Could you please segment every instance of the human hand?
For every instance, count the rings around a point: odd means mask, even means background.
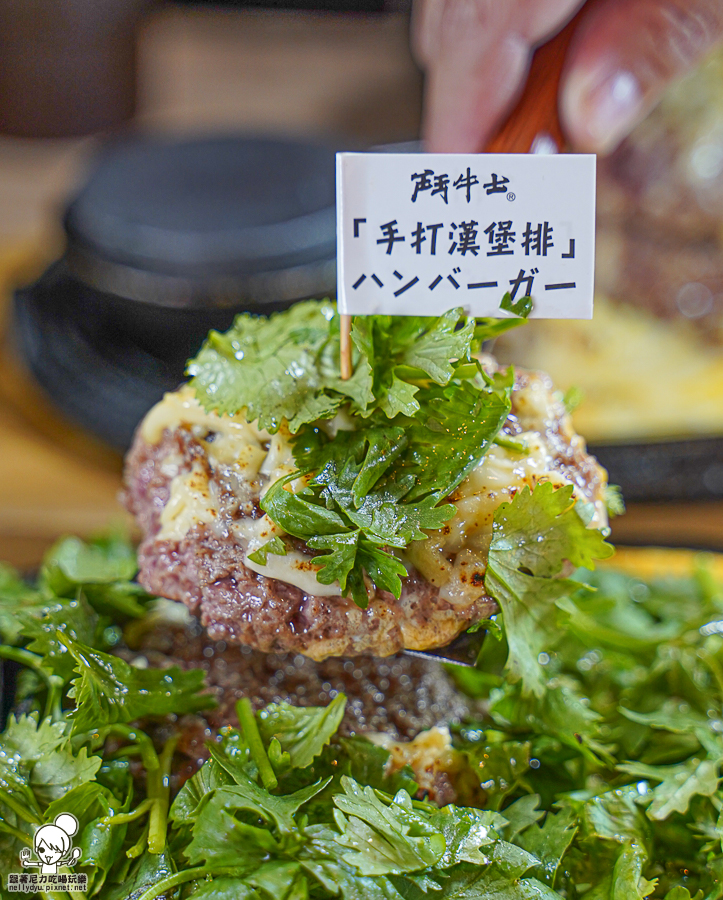
[[[562,126],[574,150],[603,153],[610,152],[655,105],[668,83],[696,64],[706,52],[723,39],[723,0],[587,0],[585,13],[571,41],[560,86],[559,107]],[[482,150],[515,101],[523,85],[533,49],[553,36],[583,4],[578,0],[415,0],[411,37],[416,56],[427,72],[423,137],[430,152],[474,152]]]

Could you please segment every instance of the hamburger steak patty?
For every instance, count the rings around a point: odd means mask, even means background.
[[[175,791],[209,758],[208,743],[226,726],[238,727],[236,702],[247,696],[255,710],[283,701],[299,707],[325,706],[341,692],[347,696],[346,710],[338,731],[339,738],[364,735],[391,748],[401,758],[391,771],[410,763],[420,788],[419,796],[441,805],[458,801],[460,787],[466,803],[472,800],[458,778],[451,746],[438,747],[431,760],[417,745],[433,741],[438,745],[447,728],[480,711],[478,703],[459,694],[441,664],[402,655],[384,659],[368,657],[351,660],[329,659],[319,663],[299,654],[265,654],[249,648],[211,640],[199,621],[178,604],[158,603],[147,616],[125,631],[129,643],[116,648],[115,653],[136,666],[200,668],[206,672],[206,683],[218,705],[199,714],[183,716],[179,722],[148,722],[146,726],[160,745],[181,728],[170,781]]]
[[[350,660],[332,659],[316,662],[300,654],[278,653],[269,654],[211,639],[196,617],[189,615],[182,621],[175,613],[171,619],[162,614],[150,614],[141,631],[132,632],[131,647],[118,652],[131,663],[161,667],[202,668],[206,673],[206,682],[219,705],[194,717],[212,730],[200,737],[196,746],[200,753],[208,738],[226,725],[238,726],[235,704],[241,697],[248,697],[257,711],[268,704],[284,701],[296,706],[325,706],[341,692],[349,699],[339,731],[342,736],[380,731],[393,738],[408,740],[435,726],[458,724],[476,705],[458,692],[441,664],[402,655],[380,659],[365,657]]]
[[[485,513],[464,522],[476,542],[474,552],[447,543],[436,548],[437,556],[419,551],[405,560],[409,573],[398,601],[388,592],[376,590],[365,611],[346,598],[313,593],[292,583],[252,571],[246,558],[248,543],[239,528],[263,517],[258,504],[267,476],[245,477],[238,465],[219,452],[217,438],[224,420],[200,410],[188,387],[161,402],[180,397],[191,413],[152,433],[141,424],[126,462],[124,502],[137,519],[144,536],[139,548],[140,581],[149,592],[185,603],[200,619],[212,640],[243,644],[265,652],[298,652],[320,661],[328,657],[389,656],[404,648],[421,649],[445,646],[470,625],[497,612],[496,603],[484,593],[484,570],[493,510],[524,484],[544,480],[574,485],[578,497],[596,502],[597,515],[604,517],[602,497],[606,474],[585,451],[584,442],[573,432],[568,417],[546,377],[518,371],[511,413],[502,431],[509,436],[534,434],[547,468],[541,472],[501,459],[511,471],[511,483],[484,492]],[[204,501],[196,518],[191,516],[183,533],[164,532],[163,515],[166,507],[183,512],[190,504],[187,492],[180,500],[171,494],[181,478]],[[451,498],[461,511],[477,501],[464,482]],[[429,576],[429,556],[445,567],[444,579]],[[313,573],[312,554],[298,541],[306,567]],[[270,435],[256,431],[259,440],[268,451]],[[452,534],[454,520],[441,531],[443,541]],[[457,593],[440,583],[451,578]]]
[[[485,618],[498,610],[493,600],[481,593],[478,600],[464,609],[462,618],[451,602],[439,600],[437,588],[413,571],[405,581],[399,601],[386,591],[379,591],[363,611],[349,598],[308,595],[294,585],[253,572],[243,564],[245,550],[229,532],[219,535],[216,526],[196,525],[179,541],[156,540],[160,511],[167,501],[169,478],[162,473],[162,461],[172,453],[191,461],[203,451],[189,430],[181,429],[165,434],[158,446],[136,441],[128,459],[126,504],[137,517],[146,535],[139,548],[139,580],[150,593],[184,602],[201,620],[212,639],[240,643],[267,652],[300,652],[318,660],[333,656],[390,655],[409,645],[407,630],[424,636],[424,646],[444,646],[472,622]],[[221,508],[228,516],[239,515],[236,510]],[[443,643],[435,643],[439,634]]]

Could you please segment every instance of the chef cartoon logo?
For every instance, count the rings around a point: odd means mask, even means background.
[[[54,822],[42,825],[35,833],[33,841],[34,856],[28,846],[20,851],[20,863],[23,869],[33,868],[39,870],[39,874],[11,874],[8,878],[7,887],[9,891],[32,892],[60,889],[84,890],[83,884],[87,884],[87,876],[66,871],[78,862],[82,854],[81,848],[73,847],[73,837],[77,834],[79,826],[77,818],[69,813],[61,813],[55,818]]]

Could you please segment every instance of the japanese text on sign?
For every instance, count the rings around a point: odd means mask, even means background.
[[[460,305],[476,316],[500,316],[500,301],[506,292],[514,299],[532,296],[534,318],[591,318],[593,295],[595,202],[595,157],[591,155],[542,156],[519,154],[419,154],[341,153],[337,155],[338,296],[340,312],[350,314],[436,315]]]

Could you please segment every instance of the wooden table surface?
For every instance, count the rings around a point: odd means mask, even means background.
[[[360,144],[411,139],[418,133],[422,82],[409,54],[405,15],[357,16],[256,11],[182,11],[169,8],[154,15],[146,24],[140,42],[141,105],[138,126],[149,131],[183,134],[238,129],[312,136],[344,135]],[[0,350],[0,557],[22,567],[35,565],[45,550],[61,533],[86,535],[124,517],[117,500],[121,474],[121,458],[58,417],[6,348]],[[97,143],[93,138],[59,141],[23,141],[0,137],[0,333],[7,318],[7,301],[13,286],[31,279],[62,249],[57,212],[78,182]],[[659,542],[723,548],[723,503],[634,506],[613,524],[613,538],[638,543]]]

